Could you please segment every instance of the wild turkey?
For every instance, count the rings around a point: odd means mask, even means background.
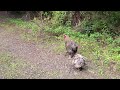
[[[67,51],[66,54],[68,54],[72,57],[71,58],[76,54],[78,49],[78,45],[72,40],[71,40],[69,36],[65,35],[64,34],[64,38],[66,50]]]

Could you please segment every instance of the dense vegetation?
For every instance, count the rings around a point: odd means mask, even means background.
[[[20,19],[10,19],[11,22],[15,23],[20,26],[24,28],[28,28],[33,30],[34,33],[40,31],[38,30],[42,30],[48,33],[53,36],[55,36],[60,39],[62,39],[62,35],[65,34],[69,35],[70,37],[80,44],[81,47],[79,52],[83,54],[85,56],[92,60],[102,60],[104,65],[109,65],[109,63],[113,62],[117,63],[116,66],[116,67],[119,71],[120,55],[120,29],[119,31],[120,25],[120,12],[118,11],[38,11],[40,12],[36,11],[32,12],[33,11],[26,11],[28,12],[22,11],[24,12],[16,12],[11,14],[16,14],[21,13],[27,15],[29,15],[30,21],[31,22],[24,21]]]

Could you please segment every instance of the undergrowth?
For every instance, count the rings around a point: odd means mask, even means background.
[[[14,23],[21,28],[26,29],[31,29],[34,34],[39,30],[40,30],[40,27],[34,23],[32,22],[23,21],[22,19],[9,19],[9,22]]]

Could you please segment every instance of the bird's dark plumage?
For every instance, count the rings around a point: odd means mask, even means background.
[[[78,47],[78,46],[74,41],[70,40],[69,36],[65,35],[64,36],[65,46],[68,54],[72,57],[71,58],[77,53]]]

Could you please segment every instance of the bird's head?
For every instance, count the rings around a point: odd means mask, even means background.
[[[80,48],[80,45],[78,45],[78,48]]]
[[[64,35],[64,39],[68,36],[64,34],[63,37]]]

